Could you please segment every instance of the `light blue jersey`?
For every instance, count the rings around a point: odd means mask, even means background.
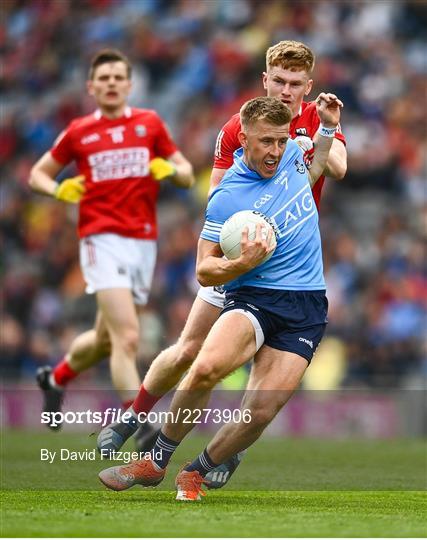
[[[224,289],[229,290],[247,286],[286,290],[325,290],[323,270],[320,231],[318,227],[318,214],[311,190],[308,175],[299,146],[293,140],[289,140],[276,173],[271,179],[265,179],[245,165],[242,158],[244,150],[240,149],[234,153],[234,162],[210,197],[206,212],[206,219],[201,235],[203,239],[219,243],[221,227],[228,218],[236,212],[243,210],[256,210],[268,217],[276,232],[277,244],[276,250],[270,260],[226,284]]]

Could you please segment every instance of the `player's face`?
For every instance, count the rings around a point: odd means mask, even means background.
[[[131,82],[128,77],[126,63],[119,61],[102,64],[97,67],[94,73],[92,80],[88,81],[88,93],[93,96],[97,104],[101,110],[108,112],[122,111],[126,105],[127,98],[131,88]]]
[[[303,98],[310,93],[313,82],[306,71],[292,71],[288,69],[284,69],[279,66],[274,66],[269,68],[267,72],[263,74],[263,84],[268,96],[278,98],[290,108],[294,117],[298,114]]]
[[[259,120],[254,124],[248,127],[247,131],[239,134],[240,141],[244,149],[244,158],[249,168],[255,171],[262,177],[267,179],[273,177],[277,170],[280,161],[285,150],[287,141],[289,137],[289,124],[278,126],[273,125],[263,120]]]

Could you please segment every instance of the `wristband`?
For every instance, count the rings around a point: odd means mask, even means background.
[[[330,128],[326,127],[321,124],[320,125],[318,131],[319,135],[326,137],[332,138],[334,137],[337,130],[337,127]]]

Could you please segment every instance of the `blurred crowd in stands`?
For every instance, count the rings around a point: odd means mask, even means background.
[[[194,275],[195,249],[202,224],[213,151],[218,130],[246,99],[263,94],[261,82],[266,47],[283,39],[302,40],[317,53],[312,99],[323,90],[335,92],[344,102],[342,125],[347,141],[349,164],[347,176],[342,182],[328,181],[320,213],[330,312],[327,335],[312,365],[318,363],[307,383],[314,388],[409,386],[427,376],[427,282],[426,277],[427,203],[427,130],[426,105],[427,51],[424,39],[427,26],[427,6],[424,1],[372,0],[309,1],[266,0],[3,0],[0,45],[2,63],[0,137],[0,222],[2,297],[0,358],[3,378],[29,382],[39,365],[58,361],[75,335],[91,326],[95,310],[94,298],[85,294],[79,267],[75,208],[31,193],[27,184],[30,167],[72,118],[91,112],[93,104],[85,94],[86,69],[94,52],[107,45],[122,49],[134,63],[134,86],[131,102],[134,106],[155,108],[168,122],[179,146],[195,167],[198,181],[191,194],[163,185],[159,208],[160,233],[158,262],[150,302],[142,319],[140,366],[147,365],[160,349],[177,340],[198,287]],[[91,381],[108,380],[107,363],[84,376]]]

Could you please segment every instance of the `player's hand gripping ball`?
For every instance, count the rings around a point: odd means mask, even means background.
[[[239,257],[241,252],[241,245],[243,228],[248,227],[248,240],[253,241],[256,235],[256,226],[259,222],[263,226],[262,233],[265,240],[270,230],[272,231],[269,247],[274,249],[259,263],[262,264],[270,259],[273,254],[277,244],[276,238],[274,230],[262,213],[250,210],[244,210],[234,214],[223,224],[220,235],[220,245],[223,252],[227,259],[235,259]]]

